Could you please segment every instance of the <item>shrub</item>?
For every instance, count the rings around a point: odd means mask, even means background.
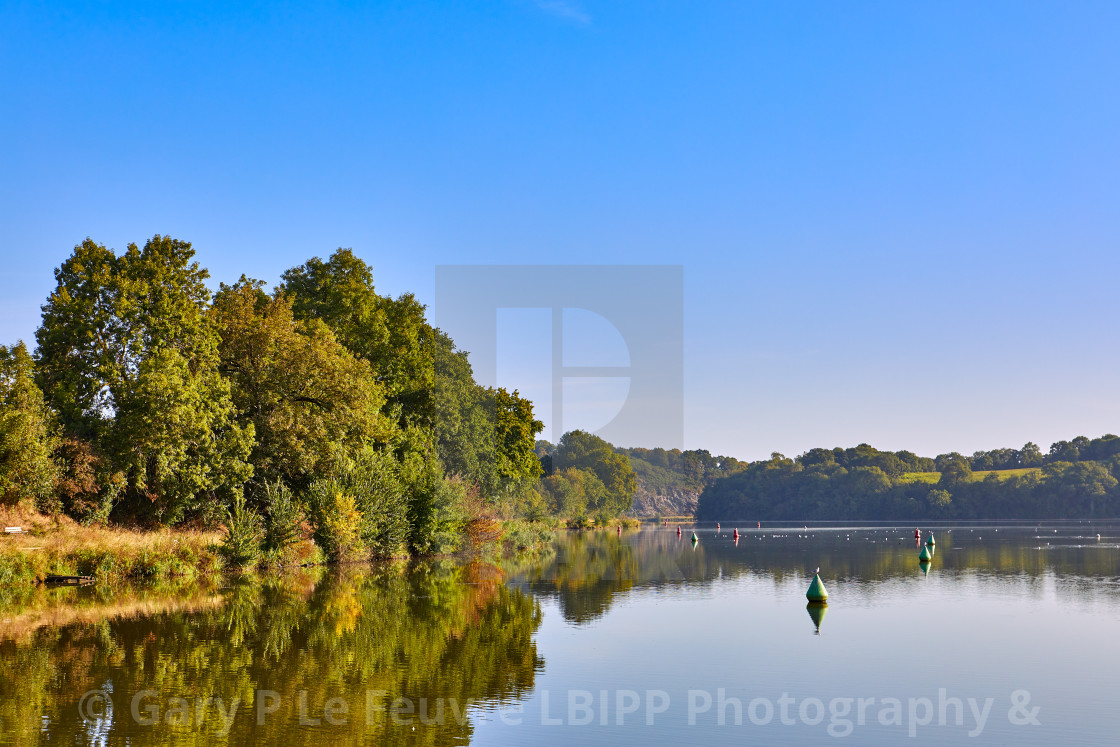
[[[246,505],[244,494],[237,493],[232,506],[227,512],[226,535],[219,550],[230,566],[247,567],[256,564],[260,557],[262,540],[264,536],[263,522],[261,516]]]
[[[462,480],[444,478],[437,462],[413,457],[405,462],[402,476],[408,491],[409,547],[414,554],[427,555],[450,553],[458,549],[467,518],[465,510],[466,490]]]
[[[280,479],[274,484],[266,483],[264,496],[265,510],[264,551],[281,558],[289,548],[301,539],[301,529],[305,516],[304,508],[288,486]]]
[[[406,489],[402,482],[395,460],[388,454],[367,450],[347,464],[342,474],[342,480],[354,497],[361,516],[360,536],[365,547],[372,555],[384,557],[397,555],[404,549],[408,536],[408,523]]]
[[[310,505],[314,527],[314,539],[330,561],[335,562],[355,559],[365,550],[361,537],[362,517],[354,497],[337,478],[316,480],[309,489]]]

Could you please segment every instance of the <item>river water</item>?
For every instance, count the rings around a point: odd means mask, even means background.
[[[737,542],[730,526],[664,527],[558,535],[556,546],[534,557],[495,562],[433,561],[312,570],[259,579],[184,586],[0,590],[0,743],[131,744],[599,744],[817,744],[837,741],[861,744],[1113,744],[1120,696],[1120,646],[1114,641],[1120,616],[1120,524],[1088,523],[936,526],[933,562],[920,565],[912,527],[740,527]],[[807,605],[805,592],[817,567],[830,595],[827,607]]]

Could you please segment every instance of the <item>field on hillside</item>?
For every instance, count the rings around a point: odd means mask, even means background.
[[[1003,470],[989,470],[973,471],[972,476],[972,481],[982,481],[990,474],[994,474],[1000,479],[1007,479],[1013,476],[1020,476],[1030,473],[1041,473],[1041,468],[1033,467],[1031,468],[1023,468]],[[940,479],[940,472],[911,472],[902,474],[902,481],[912,483],[922,482],[935,485]]]

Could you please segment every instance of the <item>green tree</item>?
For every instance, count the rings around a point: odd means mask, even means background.
[[[971,480],[972,470],[969,460],[958,454],[954,453],[941,461],[939,485],[952,492],[952,489],[961,484]]]
[[[516,390],[511,393],[502,388],[487,390],[491,404],[494,426],[494,462],[495,482],[489,486],[493,494],[518,494],[537,480],[542,472],[541,463],[535,452],[535,436],[544,430],[544,423],[534,418],[532,402],[520,396]],[[625,458],[615,453],[620,462]]]
[[[1065,516],[1096,516],[1099,508],[1107,508],[1107,516],[1114,515],[1115,503],[1112,499],[1117,493],[1118,482],[1104,465],[1094,462],[1057,462],[1047,467],[1047,482],[1059,502],[1059,512]]]
[[[610,496],[606,488],[596,474],[589,470],[570,467],[544,479],[542,485],[550,512],[557,515],[575,519],[581,519],[591,514],[600,512],[610,501]]]
[[[409,293],[397,299],[379,296],[375,291],[372,270],[349,249],[338,249],[326,262],[317,257],[283,273],[280,290],[292,299],[294,311],[299,318],[317,318],[326,323],[349,350],[369,363],[386,391],[386,410],[398,419],[402,428],[410,426],[431,427],[435,412],[432,392],[434,381],[434,330],[427,323],[424,316],[425,307]]]
[[[1044,457],[1039,446],[1031,442],[1027,442],[1019,452],[1019,464],[1023,467],[1034,467],[1039,466],[1044,462]]]
[[[383,414],[398,426],[395,449],[402,462],[410,455],[440,462],[436,467],[477,486],[493,502],[523,493],[540,475],[539,461],[532,454],[534,437],[544,426],[532,418],[532,405],[515,393],[478,386],[465,351],[458,350],[450,337],[427,322],[424,306],[408,293],[393,299],[376,294],[371,269],[349,249],[339,249],[326,261],[316,258],[284,273],[281,290],[290,297],[296,318],[321,320],[329,326],[343,345],[368,363],[377,381],[384,387]]]
[[[616,452],[609,443],[598,437],[581,430],[565,433],[560,440],[554,458],[554,463],[557,470],[573,468],[586,470],[595,474],[606,490],[606,498],[598,505],[589,506],[593,511],[614,514],[619,514],[629,509],[636,487],[636,478],[628,456]]]
[[[932,489],[927,495],[927,501],[930,509],[937,513],[945,512],[950,507],[952,500],[952,496],[948,491],[940,489]]]
[[[24,343],[20,341],[12,347],[0,346],[0,502],[12,504],[24,499],[34,500],[40,508],[50,509],[58,471],[52,455],[57,443],[53,414],[47,408],[41,391],[35,382],[33,361]]]
[[[220,518],[230,497],[252,473],[246,460],[252,445],[252,432],[235,424],[228,386],[217,370],[219,335],[206,311],[210,296],[204,281],[209,274],[194,261],[191,244],[157,235],[140,248],[133,244],[120,256],[87,238],[55,272],[57,285],[43,308],[43,322],[37,333],[40,383],[48,402],[58,413],[64,432],[86,439],[111,463],[107,475],[121,474],[124,484],[125,509],[136,515],[172,524],[189,515]]]
[[[252,427],[256,440],[250,459],[258,482],[272,482],[281,477],[293,486],[305,486],[313,477],[327,474],[338,449],[352,456],[370,444],[386,444],[392,439],[392,425],[381,413],[385,394],[366,362],[355,358],[337,339],[320,319],[296,321],[290,301],[282,295],[271,299],[260,290],[262,283],[242,277],[234,286],[221,285],[210,311],[222,338],[219,347],[220,369],[230,382],[232,399],[243,427]]]
[[[339,249],[326,262],[317,257],[283,273],[280,290],[292,300],[296,314],[301,318],[317,318],[326,323],[335,333],[341,343],[360,357],[372,360],[373,352],[388,341],[388,334],[379,298],[374,289],[372,270],[349,249]]]

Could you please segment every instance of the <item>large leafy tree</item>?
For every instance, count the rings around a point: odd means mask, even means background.
[[[51,456],[56,440],[53,414],[46,407],[41,390],[35,383],[33,361],[22,341],[11,347],[0,346],[0,503],[16,503],[23,499],[33,499],[42,507],[52,496],[57,470]]]
[[[515,392],[479,386],[474,380],[466,352],[455,350],[453,340],[439,330],[435,330],[435,418],[434,427],[439,455],[449,473],[458,475],[478,485],[485,495],[495,498],[515,497],[528,489],[541,475],[541,463],[535,452],[535,436],[543,430],[544,424],[534,418],[531,402]]]
[[[246,458],[252,446],[252,431],[235,423],[228,385],[218,372],[218,331],[206,312],[211,296],[204,282],[209,273],[199,266],[189,243],[157,235],[140,248],[132,243],[121,256],[87,238],[55,272],[57,285],[43,308],[43,323],[37,333],[40,381],[48,402],[54,407],[66,432],[87,439],[108,459],[125,484],[126,509],[137,516],[172,524],[189,515],[212,517],[219,515],[224,500],[252,474]]]
[[[575,430],[564,434],[559,443],[554,458],[555,467],[559,471],[570,469],[586,470],[595,474],[606,489],[606,498],[595,509],[606,513],[617,514],[629,509],[636,489],[636,478],[628,456],[616,452],[609,443],[594,435],[581,430]]]
[[[544,428],[543,422],[536,420],[533,415],[532,402],[519,396],[518,391],[508,392],[503,388],[486,390],[493,414],[494,460],[494,473],[492,492],[502,494],[519,493],[539,478],[542,473],[541,463],[535,452],[535,438]],[[634,475],[630,469],[629,493],[624,500],[629,508],[629,497],[634,493]],[[614,453],[615,460],[629,469],[629,458]]]
[[[394,299],[376,294],[371,269],[349,249],[339,249],[326,261],[316,258],[284,273],[281,291],[290,298],[296,318],[323,320],[354,355],[365,359],[385,391],[384,414],[399,426],[398,453],[402,460],[411,455],[427,460],[437,459],[444,470],[474,484],[492,498],[508,496],[524,490],[540,475],[539,462],[533,454],[534,437],[544,426],[532,417],[532,404],[515,393],[481,387],[475,380],[465,352],[456,349],[453,339],[427,322],[424,305],[409,293]]]
[[[431,429],[435,418],[434,387],[436,334],[425,318],[425,307],[411,294],[404,294],[396,299],[380,296],[375,292],[372,270],[349,249],[339,249],[326,261],[316,257],[282,274],[281,290],[292,299],[294,311],[298,317],[319,319],[326,323],[351,352],[367,361],[386,390],[385,410],[405,429],[416,428]]]
[[[282,477],[293,485],[304,485],[316,475],[326,475],[339,457],[357,453],[367,444],[387,444],[392,437],[392,424],[381,413],[385,395],[367,363],[351,355],[321,319],[296,320],[290,300],[281,294],[271,298],[261,290],[263,283],[243,277],[235,286],[222,285],[210,311],[221,333],[220,368],[230,381],[233,401],[243,424],[254,428],[256,443],[251,458],[257,480],[270,482]]]

